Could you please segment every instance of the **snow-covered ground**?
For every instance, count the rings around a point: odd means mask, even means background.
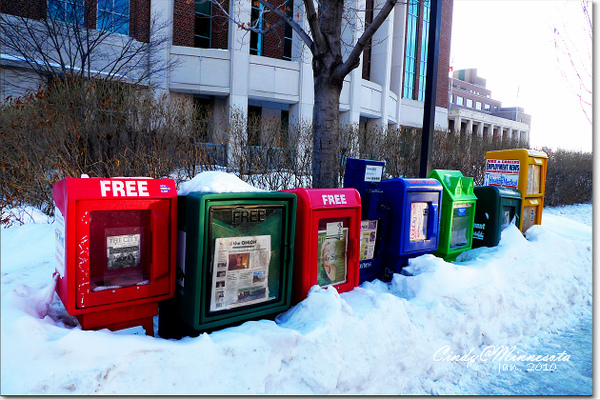
[[[30,223],[1,230],[1,394],[440,394],[592,394],[592,349],[591,345],[592,297],[592,204],[544,209],[542,225],[530,228],[525,237],[512,225],[503,232],[499,246],[465,251],[454,264],[428,254],[414,259],[406,269],[413,276],[395,275],[391,283],[367,282],[349,292],[339,294],[333,289],[313,288],[306,299],[273,321],[260,320],[193,338],[174,340],[101,331],[82,331],[53,292],[54,225],[46,223]],[[248,189],[224,172],[198,176],[185,190],[239,191]],[[518,361],[528,357],[539,361]]]

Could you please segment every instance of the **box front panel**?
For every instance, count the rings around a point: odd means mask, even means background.
[[[521,199],[508,199],[504,198],[506,199],[501,199],[501,230],[505,229],[511,223],[514,218],[515,220],[515,225],[519,228],[521,219],[520,215],[521,209]]]
[[[522,232],[526,232],[531,226],[537,224],[539,216],[540,208],[538,204],[534,206],[525,206],[524,208],[522,220],[523,220],[522,225]]]
[[[83,308],[112,304],[169,294],[170,249],[170,200],[108,201],[78,201],[77,212],[78,218],[76,232],[77,251],[75,264],[76,274],[77,308]]]
[[[317,246],[318,251],[317,256],[317,284],[323,287],[331,285],[340,285],[348,282],[348,249],[350,222],[350,217],[332,217],[328,218],[319,218],[318,223]]]
[[[527,187],[526,194],[530,195],[531,194],[540,194],[541,192],[542,169],[541,165],[532,164],[528,166]]]
[[[438,245],[439,219],[439,201],[441,196],[441,192],[409,192],[406,196],[406,208],[403,212],[403,221],[392,226],[402,227],[404,231],[395,233],[401,237],[402,245],[400,248],[401,253],[405,253],[429,251],[435,251]]]
[[[473,208],[473,204],[468,203],[453,204],[452,215],[452,223],[450,231],[450,249],[455,250],[462,247],[466,247],[471,244],[472,228],[471,224],[472,214],[474,210]]]
[[[90,290],[94,292],[137,285],[146,285],[150,283],[150,266],[152,247],[150,238],[151,226],[151,214],[149,210],[117,210],[113,211],[90,211]]]
[[[208,231],[206,249],[206,270],[202,272],[204,276],[203,313],[207,320],[223,318],[238,315],[243,315],[245,311],[262,306],[282,302],[284,294],[284,267],[286,245],[285,241],[286,227],[286,206],[282,204],[249,204],[247,205],[219,206],[209,206]],[[199,316],[202,324],[203,316]]]

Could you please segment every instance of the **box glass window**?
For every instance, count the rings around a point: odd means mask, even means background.
[[[511,222],[515,215],[516,209],[514,206],[504,206],[502,207],[502,211],[501,218],[502,216],[501,225],[501,230],[505,229]]]
[[[541,165],[529,165],[528,175],[527,188],[527,194],[539,194],[541,189],[540,187],[541,177]]]
[[[522,228],[522,232],[524,232],[530,227],[535,224],[537,212],[538,212],[538,207],[536,206],[526,206],[528,207],[524,207],[523,218]]]
[[[472,204],[455,204],[453,208],[453,212],[451,232],[450,248],[462,247],[468,245],[469,241],[469,234],[472,208]]]
[[[321,286],[338,285],[347,282],[347,271],[348,265],[347,261],[348,233],[350,221],[350,217],[342,217],[338,218],[328,218],[320,219],[318,225],[318,253],[317,260],[318,264],[317,273],[317,284]]]
[[[120,210],[116,211],[90,211],[90,291],[95,292],[137,285],[145,285],[150,284],[151,245],[150,222],[151,212],[147,210]]]
[[[410,242],[419,242],[427,240],[428,238],[429,215],[430,203],[426,202],[411,202]]]
[[[209,250],[207,255],[209,268],[208,287],[206,292],[211,294],[210,300],[207,304],[209,314],[228,312],[272,301],[278,301],[281,297],[281,288],[284,244],[282,243],[285,207],[281,205],[250,205],[248,206],[214,206],[210,208]]]
[[[362,220],[361,223],[361,230],[360,257],[360,261],[371,259],[375,257],[377,247],[378,229],[379,224],[378,220]]]

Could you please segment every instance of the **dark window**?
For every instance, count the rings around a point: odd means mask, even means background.
[[[210,99],[194,97],[194,103],[195,121],[197,138],[200,142],[204,143],[208,142],[208,137],[210,121],[211,102]]]
[[[372,40],[371,38],[365,47],[363,54],[363,61],[362,78],[366,80],[370,80],[371,69],[372,49]],[[374,5],[373,0],[366,0],[365,21],[365,29],[370,25],[373,19],[373,9]]]
[[[262,108],[257,106],[248,106],[248,119],[247,123],[248,143],[247,141],[248,146],[259,146],[259,135],[261,122]]]
[[[289,122],[289,111],[287,110],[281,110],[281,134],[283,142],[288,140]]]
[[[292,51],[293,31],[292,27],[286,23],[284,26],[284,40],[283,59],[288,60],[292,60]],[[293,18],[293,0],[286,0],[286,13],[288,17]]]
[[[207,48],[211,48],[212,10],[212,0],[201,0],[195,3],[194,47]]]

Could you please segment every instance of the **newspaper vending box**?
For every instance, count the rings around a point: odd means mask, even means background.
[[[544,152],[525,149],[513,149],[509,150],[490,151],[486,152],[486,169],[484,177],[484,185],[495,186],[519,190],[522,200],[520,215],[521,219],[519,227],[523,233],[531,226],[541,224],[544,201],[548,157]]]
[[[358,269],[359,265],[358,248],[360,229],[360,222],[361,206],[359,193],[354,189],[310,189],[299,188],[286,191],[297,195],[298,203],[294,263],[293,302],[297,303],[305,299],[311,287],[317,285],[322,287],[334,286],[338,292],[342,292],[351,290],[358,285]]]
[[[380,203],[380,197],[383,193],[379,186],[382,179],[385,162],[381,161],[347,158],[343,184],[345,188],[354,188],[359,192],[361,204],[361,242],[359,258],[359,283],[376,279],[384,280],[382,268],[383,248],[383,238],[390,222],[391,210]]]
[[[252,319],[269,318],[288,309],[291,304],[292,264],[296,207],[296,197],[293,193],[270,192],[224,193],[193,192],[179,198],[177,266],[177,283],[174,298],[159,305],[159,336],[167,338],[180,338],[184,336],[197,336],[200,332],[218,329]]]
[[[55,224],[57,292],[69,314],[77,317],[83,329],[98,329],[107,328],[113,330],[142,326],[148,335],[154,334],[152,317],[158,314],[158,302],[173,296],[175,285],[176,228],[177,193],[174,180],[168,179],[119,178],[115,179],[89,178],[65,178],[53,186],[56,220]]]
[[[474,193],[477,197],[475,215],[473,234],[473,248],[485,246],[488,247],[494,247],[499,243],[502,230],[508,226],[514,218],[516,226],[519,226],[522,199],[518,190],[492,186],[479,186],[474,188]]]
[[[463,176],[460,171],[444,170],[433,170],[428,176],[437,180],[443,185],[443,197],[438,250],[434,254],[443,258],[447,261],[453,261],[461,253],[472,248],[472,240],[476,203],[477,197],[473,194],[474,187],[473,178]]]
[[[442,185],[435,179],[414,179],[396,178],[382,181],[379,188],[384,192],[380,198],[385,207],[391,209],[391,221],[384,243],[384,253],[385,276],[391,278],[392,273],[400,273],[403,266],[407,264],[409,259],[425,254],[438,250],[439,238],[440,213],[442,205],[442,196],[443,192]]]

